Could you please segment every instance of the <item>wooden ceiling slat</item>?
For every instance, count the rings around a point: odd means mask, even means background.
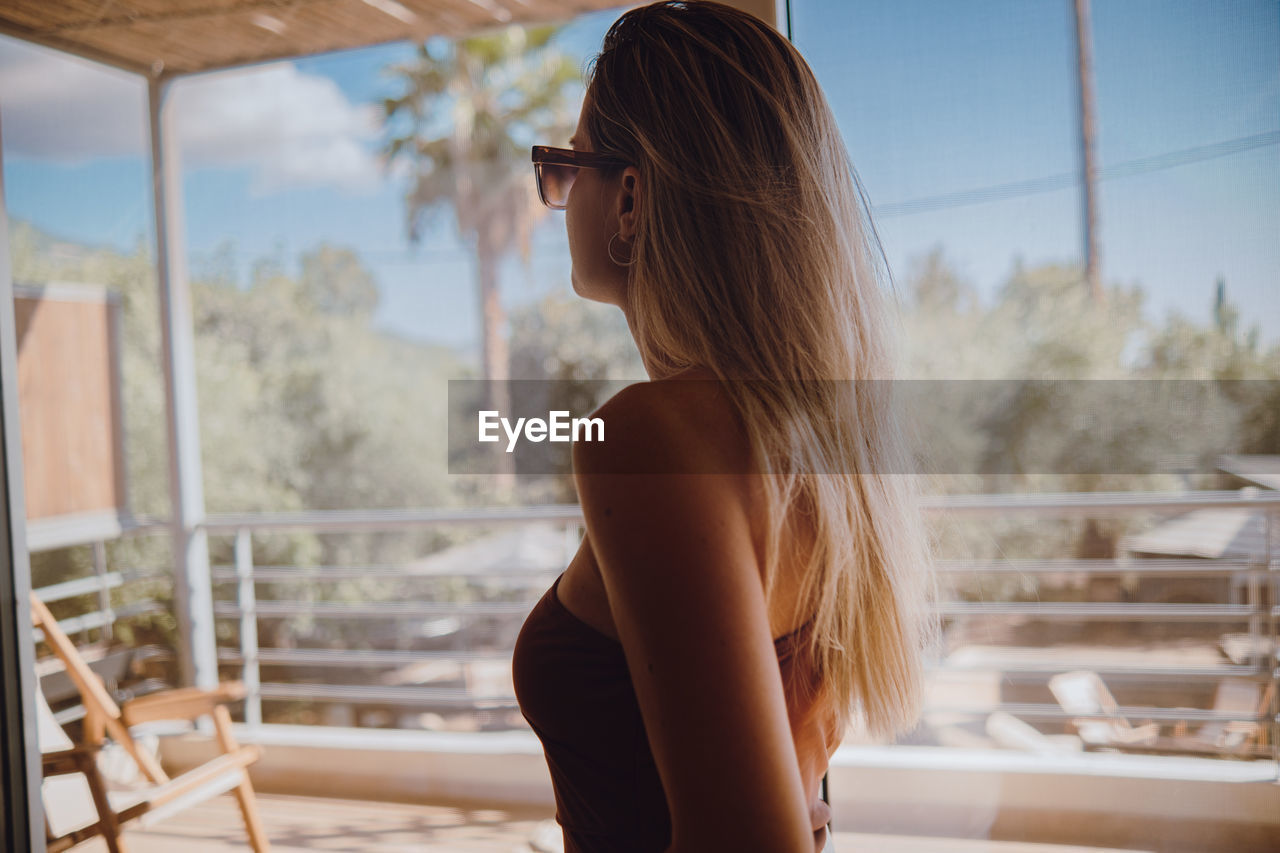
[[[361,0],[5,0],[0,5],[0,32],[142,73],[162,62],[165,75],[182,74],[405,40],[421,40],[434,35],[456,36],[503,26],[501,8],[510,11],[509,23],[530,23],[566,19],[580,12],[619,7],[617,0],[398,0],[399,4],[415,14],[416,21],[406,22]],[[254,17],[267,15],[284,25],[278,34],[253,22]]]
[[[128,16],[107,18],[100,22],[99,26],[128,26],[135,23],[159,24],[176,23],[193,20],[215,25],[222,20],[255,13],[263,13],[278,16],[319,4],[330,4],[350,2],[350,0],[196,0],[180,3],[169,3],[159,0],[155,7],[145,11],[140,11],[132,19]]]
[[[418,39],[424,39],[433,35],[455,36],[465,32],[466,22],[457,13],[456,9],[447,1],[435,0],[399,0],[399,2],[417,14],[421,20],[430,22]]]
[[[446,8],[451,15],[458,21],[458,33],[468,34],[503,25],[494,19],[492,14],[467,0],[440,0],[439,5]]]
[[[6,0],[0,7],[0,19],[6,19],[16,24],[34,29],[45,29],[97,18],[105,10],[116,15],[126,10],[124,3],[98,0],[72,0],[56,3],[45,0]]]
[[[219,53],[205,47],[206,39],[200,38],[179,39],[180,31],[168,26],[160,27],[153,25],[136,25],[128,29],[111,32],[101,31],[86,31],[78,41],[102,51],[113,50],[137,66],[148,67],[160,60],[165,71],[175,73],[196,70],[208,62],[219,59]]]

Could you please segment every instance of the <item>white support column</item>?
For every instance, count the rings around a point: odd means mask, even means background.
[[[171,520],[174,558],[175,604],[182,642],[183,682],[199,687],[214,688],[218,680],[211,583],[206,533],[200,526],[205,518],[196,387],[192,313],[185,255],[181,169],[178,153],[173,104],[168,81],[153,77],[148,80],[150,126],[156,238],[156,258],[160,303],[170,470]]]
[[[12,273],[8,239],[9,232],[3,182],[3,164],[0,156],[0,848],[45,853],[44,821],[41,797],[41,765],[34,696],[40,685],[36,676],[29,601],[30,571],[27,547],[21,434],[19,425],[17,343]]]

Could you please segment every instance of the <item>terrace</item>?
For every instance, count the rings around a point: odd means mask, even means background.
[[[204,511],[192,325],[174,139],[166,124],[167,88],[177,76],[252,62],[522,20],[531,4],[351,3],[348,16],[307,17],[307,4],[294,4],[285,34],[233,20],[256,10],[232,8],[218,20],[241,36],[209,40],[205,54],[173,47],[196,43],[181,28],[209,24],[175,13],[81,28],[34,2],[0,14],[4,32],[148,75],[171,491],[167,519],[136,518],[123,510],[117,468],[76,481],[100,501],[67,506],[67,489],[23,479],[50,461],[24,458],[12,417],[5,417],[7,519],[3,648],[7,719],[31,719],[34,690],[42,689],[69,732],[83,724],[84,709],[40,646],[20,603],[33,588],[115,690],[142,695],[166,680],[203,686],[238,678],[248,695],[234,710],[236,738],[263,750],[251,773],[274,849],[543,851],[554,806],[544,755],[515,706],[510,677],[511,643],[528,610],[567,563],[582,537],[581,512],[574,504],[212,515]],[[1276,658],[1280,601],[1280,494],[1267,471],[1275,458],[1236,456],[1219,459],[1220,489],[934,496],[922,507],[931,524],[996,540],[995,527],[1019,526],[1035,537],[1056,526],[1101,522],[1128,531],[1106,554],[1082,557],[1070,538],[1055,557],[944,558],[937,612],[945,627],[944,643],[932,665],[927,710],[919,728],[895,745],[871,745],[853,736],[838,750],[826,780],[837,850],[1075,853],[1083,849],[1270,851],[1280,836],[1280,671]],[[233,800],[222,796],[125,835],[133,851],[246,849]],[[5,735],[6,839],[14,849],[43,849],[39,820],[18,794],[40,790],[31,725],[22,754],[20,729]],[[0,255],[4,414],[17,412],[19,367],[6,252]],[[1096,711],[1068,708],[1048,685],[1058,675],[1095,672],[1118,705]],[[160,761],[174,772],[206,761],[216,748],[212,733],[195,727],[159,739]],[[15,294],[42,303],[112,304],[78,290],[44,284]],[[77,577],[41,578],[41,556],[72,551],[85,570]],[[388,543],[384,553],[411,555],[375,563],[341,559],[343,542]],[[291,536],[324,544],[294,563],[270,559]],[[785,4],[739,3],[771,20],[786,19]],[[1121,724],[1155,731],[1139,743],[1114,736]],[[562,16],[608,3],[539,4]],[[177,625],[175,649],[156,642],[166,621]],[[110,425],[116,410],[106,395],[94,414]]]
[[[949,585],[1010,574],[1055,580],[1040,586],[1042,597],[1057,589],[1064,600],[949,600],[937,605],[948,626],[945,652],[934,665],[925,722],[901,744],[881,747],[849,741],[837,752],[827,779],[836,828],[896,837],[905,850],[916,836],[1129,847],[1141,835],[1154,851],[1177,839],[1189,849],[1264,849],[1274,837],[1277,768],[1271,707],[1214,707],[1221,684],[1272,684],[1277,673],[1259,656],[1232,661],[1233,647],[1265,648],[1278,611],[1263,594],[1275,581],[1276,558],[1140,559],[1127,555],[1118,559],[1027,561],[945,561],[938,567]],[[265,749],[253,777],[282,826],[295,825],[284,813],[312,809],[288,797],[419,803],[423,809],[394,811],[398,820],[427,820],[429,814],[456,814],[458,835],[505,850],[506,838],[528,834],[555,811],[540,745],[519,718],[510,686],[510,644],[529,607],[565,564],[581,528],[575,505],[452,512],[311,513],[206,519],[201,527],[211,539],[233,541],[234,564],[212,566],[212,609],[219,621],[236,627],[216,649],[220,675],[243,679],[249,690],[236,736]],[[1156,494],[981,495],[938,498],[925,507],[931,518],[1109,517],[1244,509],[1273,520],[1280,509],[1280,494],[1245,491]],[[296,531],[394,536],[421,529],[466,526],[487,531],[474,541],[401,566],[254,566],[252,539]],[[1074,734],[1082,717],[1057,704],[1045,686],[1054,675],[1085,669],[1098,673],[1118,698],[1122,718],[1160,726],[1161,738],[1148,744],[1084,743]],[[420,632],[391,631],[383,640],[393,646],[416,636],[415,648],[371,648],[378,636],[361,631],[361,648],[341,647],[323,629],[295,636],[329,641],[322,648],[260,646],[264,626],[297,617],[362,624],[405,620]],[[169,579],[131,566],[104,565],[82,580],[36,591],[48,600],[110,601],[134,584],[154,590]],[[298,591],[370,576],[394,581],[377,597],[329,603]],[[210,736],[195,732],[162,740],[165,767],[193,767],[213,755]],[[132,613],[91,609],[65,620],[64,627],[84,634],[159,605],[133,595]],[[1117,577],[1139,582],[1154,600],[1083,600],[1062,590],[1107,590]],[[1158,599],[1194,581],[1208,595],[1227,589],[1225,600],[1194,603]],[[345,826],[392,812],[345,802],[338,808]],[[1254,726],[1253,735],[1235,743],[1208,736],[1225,725]],[[492,825],[460,816],[474,810],[509,814]],[[1006,729],[994,721],[1009,719],[1035,725],[1028,741],[1018,725]],[[162,536],[163,529],[140,524],[124,536]],[[175,817],[152,832],[187,832]],[[75,721],[74,703],[60,718]],[[466,803],[458,814],[441,804]],[[439,844],[455,844],[443,829]]]

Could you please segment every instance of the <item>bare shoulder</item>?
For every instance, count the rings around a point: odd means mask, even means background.
[[[749,454],[747,436],[740,417],[723,385],[713,380],[670,380],[642,382],[626,387],[600,406],[593,414],[604,422],[604,442],[576,442],[571,449],[575,474],[614,473],[746,473]]]

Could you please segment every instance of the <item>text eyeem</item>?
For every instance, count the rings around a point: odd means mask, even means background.
[[[604,423],[602,418],[571,418],[568,410],[549,411],[547,419],[537,418],[518,418],[514,425],[496,410],[483,410],[478,412],[478,441],[483,442],[496,442],[502,440],[498,432],[499,426],[505,432],[508,440],[506,452],[511,453],[522,436],[528,441],[575,442],[580,440],[589,441],[604,441]]]

